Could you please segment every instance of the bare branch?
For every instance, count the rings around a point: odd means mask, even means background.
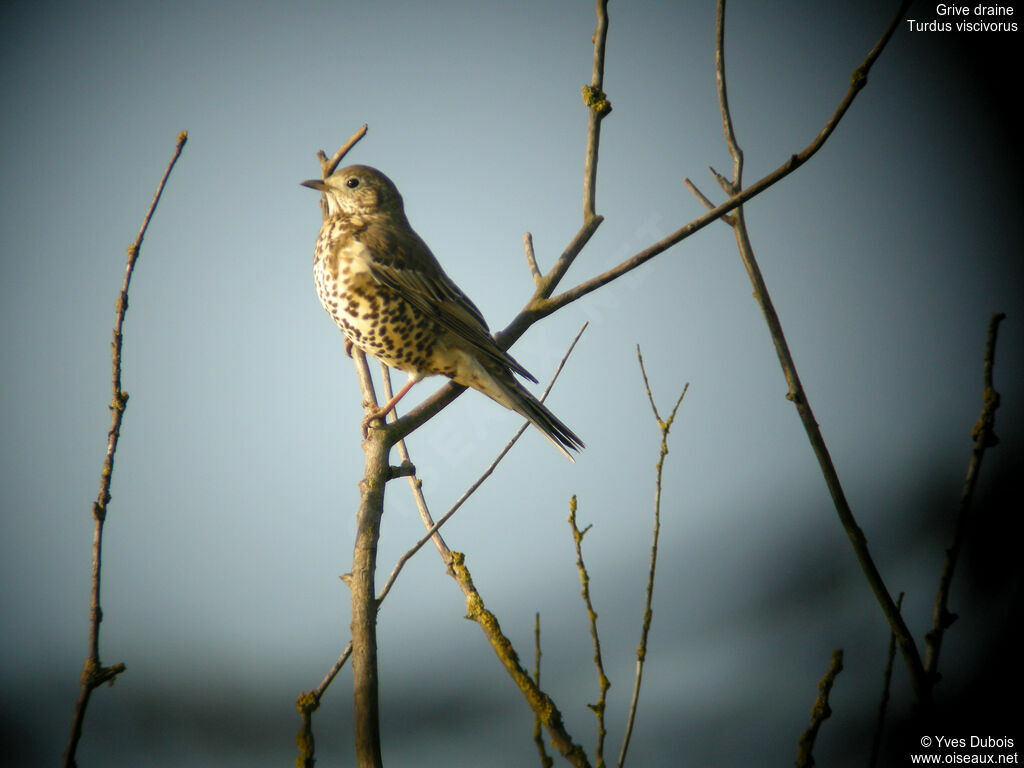
[[[598,615],[594,610],[590,595],[589,585],[590,579],[582,554],[582,541],[590,526],[580,531],[576,521],[577,498],[574,494],[570,501],[570,511],[568,519],[571,528],[577,559],[576,563],[581,583],[581,593],[587,613],[590,632],[594,649],[593,660],[597,671],[599,690],[599,696],[596,702],[587,706],[595,713],[597,724],[597,740],[595,750],[595,761],[598,768],[602,768],[605,764],[603,753],[605,740],[607,733],[604,716],[606,704],[606,694],[611,685],[604,670],[597,624]]]
[[[551,768],[553,761],[547,752],[544,743],[540,715],[535,713],[533,736],[542,768]],[[534,681],[539,690],[541,682],[541,645],[540,616],[539,612],[535,614],[534,644],[535,650]]]
[[[344,143],[339,148],[332,157],[328,158],[324,150],[318,150],[317,157],[321,171],[321,179],[326,180],[335,170],[344,157],[367,132],[368,125],[364,124]],[[320,201],[322,219],[326,221],[328,214],[328,208],[326,198],[321,194]]]
[[[503,348],[508,349],[536,322],[640,266],[751,199],[790,174],[810,159],[824,144],[847,111],[858,93],[866,85],[868,72],[891,37],[909,2],[905,0],[898,13],[875,46],[853,74],[849,90],[814,140],[800,152],[791,156],[784,164],[749,187],[739,191],[723,203],[617,265],[555,296],[554,291],[572,264],[603,220],[601,216],[585,217],[584,224],[560,257],[542,280],[534,294],[517,316],[501,331],[494,336]],[[393,426],[396,439],[408,435],[459,396],[465,388],[448,381]],[[596,130],[588,135],[588,147],[591,135],[597,140],[600,132]]]
[[[938,663],[944,632],[955,620],[956,616],[948,611],[949,592],[964,533],[966,519],[970,511],[979,472],[986,449],[999,443],[994,431],[996,411],[1000,403],[1000,396],[993,385],[993,371],[995,351],[999,325],[1005,318],[1005,313],[995,313],[990,319],[984,353],[983,374],[983,406],[981,414],[972,431],[973,446],[966,476],[962,487],[950,541],[947,547],[933,611],[933,627],[926,635],[925,644],[926,653],[925,670],[930,685],[938,680]]]
[[[653,397],[644,365],[639,344],[636,351],[646,393],[661,434],[658,460],[656,464],[656,473],[652,541],[641,631],[641,638],[637,650],[637,659],[631,700],[627,715],[627,722],[617,764],[620,768],[624,765],[635,721],[643,675],[649,632],[653,616],[652,606],[660,530],[660,508],[664,462],[669,452],[667,441],[669,431],[689,386],[685,385],[668,418],[664,420],[660,415]]]
[[[352,650],[351,640],[316,689],[303,693],[297,698],[296,707],[301,716],[301,723],[299,732],[296,738],[296,742],[299,748],[299,756],[296,761],[296,765],[300,768],[313,768],[315,763],[315,742],[312,727],[312,715],[318,708],[325,692],[351,654]]]
[[[361,768],[382,768],[379,725],[379,694],[376,646],[377,604],[375,589],[376,559],[385,488],[389,475],[388,455],[390,448],[383,431],[373,429],[363,442],[365,461],[363,479],[360,484],[360,503],[356,518],[356,535],[351,573],[344,579],[351,592],[351,624],[355,743],[357,763]],[[375,403],[375,395],[364,352],[353,346],[353,360],[363,393],[364,403]]]
[[[894,32],[911,1],[905,0],[879,40],[851,77],[851,85],[836,109],[815,138],[799,153],[794,154],[774,171],[732,196],[728,200],[669,235],[608,270],[542,302],[533,301],[527,308],[533,313],[533,322],[553,312],[631,271],[723,216],[780,181],[805,163],[820,150],[867,82],[868,73]]]
[[[883,687],[876,719],[876,726],[873,738],[871,754],[869,761],[869,768],[873,768],[877,765],[885,719],[890,695],[890,686],[897,645],[895,633],[890,632],[890,638],[886,664],[883,674]],[[897,599],[897,608],[901,610],[904,593],[901,592]]]
[[[716,29],[715,62],[716,81],[721,115],[727,145],[733,161],[733,184],[731,189],[723,186],[730,195],[742,188],[743,153],[737,142],[727,98],[727,85],[725,71],[725,51],[724,40],[726,0],[718,0],[716,11]],[[724,183],[724,178],[712,169],[712,173]]]
[[[519,664],[519,658],[511,643],[501,630],[497,617],[487,609],[472,580],[463,553],[453,552],[450,566],[453,576],[466,597],[467,618],[477,623],[487,638],[499,660],[523,694],[534,712],[548,731],[553,745],[566,760],[577,768],[590,768],[590,764],[584,749],[574,742],[564,726],[561,714],[551,698],[537,686],[527,671]]]
[[[684,179],[684,184],[698,200],[708,208],[714,208],[714,203],[701,192],[688,177]],[[727,214],[721,218],[723,221],[731,226],[735,226],[735,218],[734,214]]]
[[[591,84],[584,87],[584,101],[590,109],[584,179],[584,222],[579,232],[547,274],[536,280],[536,290],[521,312],[496,338],[506,350],[534,323],[576,299],[630,271],[719,217],[723,216],[801,166],[820,148],[866,82],[867,72],[895,29],[896,20],[854,75],[854,84],[820,134],[806,149],[777,170],[713,210],[617,266],[555,297],[555,289],[601,222],[594,209],[600,122],[612,109],[602,89],[607,23],[607,0],[596,0],[598,24],[594,37],[594,69]],[[403,417],[369,433],[363,445],[366,456],[366,468],[361,490],[353,570],[347,581],[352,591],[353,671],[356,693],[356,737],[357,755],[360,765],[380,765],[375,656],[375,614],[378,604],[373,592],[373,575],[385,483],[394,476],[387,463],[388,449],[456,398],[464,388],[449,382]],[[498,655],[549,730],[559,750],[577,765],[587,765],[586,756],[569,738],[551,701],[530,681],[492,615],[486,612],[458,553],[449,554],[451,571],[467,596],[470,617],[480,623]],[[372,401],[372,386],[363,381],[365,400]],[[323,153],[319,154],[322,172],[330,165]],[[339,158],[347,150],[344,146],[337,154]]]
[[[134,241],[127,251],[128,256],[122,286],[116,304],[116,312],[111,349],[111,374],[112,400],[109,406],[111,417],[106,451],[100,475],[100,488],[92,509],[94,524],[92,552],[92,576],[90,614],[89,653],[82,672],[80,691],[73,714],[70,735],[63,759],[65,768],[76,765],[75,756],[82,732],[85,714],[92,691],[104,683],[112,683],[117,675],[125,671],[125,665],[120,663],[104,668],[100,660],[99,637],[102,618],[101,591],[102,541],[115,459],[122,421],[129,395],[121,389],[123,326],[128,305],[128,291],[143,240],[169,177],[187,141],[187,130],[177,135],[176,145]]]
[[[535,255],[532,234],[528,232],[524,234],[524,249],[528,267],[535,284],[539,287],[542,279],[542,275],[539,269]]]
[[[753,251],[742,207],[737,207],[731,223],[739,251],[753,288],[753,295],[760,305],[789,388],[787,398],[794,403],[803,424],[829,490],[838,516],[850,540],[862,570],[899,644],[917,698],[920,702],[927,698],[929,691],[917,646],[870,554],[866,538],[851,510],[829,452],[802,385],[779,319]],[[722,186],[735,197],[740,195],[743,156],[736,140],[725,90],[724,53],[720,49],[715,57],[720,68],[718,72],[719,98],[727,144],[734,161],[735,177],[730,181],[721,179]],[[865,84],[868,70],[893,32],[909,3],[903,2],[885,33],[853,76],[851,87],[839,109],[819,136],[820,141],[829,134],[856,94]],[[718,4],[717,46],[724,47],[724,0]]]
[[[354,146],[357,142],[363,138],[367,132],[368,128],[368,124],[363,124],[335,153],[329,160],[326,155],[322,150],[316,153],[321,166],[321,177],[324,181],[335,171],[340,162]]]
[[[796,763],[797,768],[810,768],[815,764],[812,753],[817,734],[822,723],[831,716],[832,712],[829,703],[828,698],[836,677],[843,670],[843,652],[841,648],[833,652],[829,667],[819,684],[819,692],[811,711],[811,723],[807,730],[801,735],[798,745],[798,753]]]
[[[409,479],[411,491],[427,532],[418,542],[400,557],[377,597],[374,612],[379,609],[405,564],[428,541],[433,540],[444,562],[448,565],[452,559],[452,554],[438,531],[490,475],[501,460],[524,432],[528,424],[524,424],[484,472],[457,501],[440,520],[434,523],[422,492],[421,481],[417,478],[404,439],[397,443],[403,467],[410,467]],[[335,664],[315,690],[301,694],[296,703],[302,719],[297,740],[300,749],[299,764],[311,768],[314,760],[314,741],[311,718],[326,690],[352,652],[351,640]],[[353,360],[366,402],[375,402],[375,394],[365,356],[359,349],[353,348]],[[546,389],[540,397],[541,402],[546,398],[587,326],[585,322],[557,366]],[[389,371],[386,365],[381,364],[384,393],[387,399],[393,397]],[[352,588],[353,577],[348,573],[343,580]],[[387,480],[399,475],[391,471]]]
[[[596,181],[601,122],[611,111],[612,107],[603,91],[603,79],[605,54],[608,26],[607,0],[596,0],[597,25],[593,38],[594,53],[591,85],[583,87],[583,99],[589,110],[588,128],[585,161],[583,203],[583,219],[585,226],[595,215]]]

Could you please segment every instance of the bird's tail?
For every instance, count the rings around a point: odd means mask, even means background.
[[[567,449],[578,451],[585,447],[581,439],[542,403],[514,379],[510,373],[503,377],[490,376],[492,386],[482,391],[500,404],[520,414],[532,424],[570,461],[575,461]]]

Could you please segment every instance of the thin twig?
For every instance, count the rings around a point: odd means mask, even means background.
[[[89,643],[89,653],[82,672],[79,695],[73,714],[70,735],[62,763],[66,768],[76,765],[75,755],[81,736],[85,714],[92,691],[106,682],[113,683],[116,676],[125,671],[125,665],[120,663],[104,668],[101,663],[99,645],[100,624],[103,617],[100,597],[103,529],[109,502],[115,455],[128,396],[121,388],[123,331],[123,326],[128,305],[128,290],[144,237],[168,179],[187,141],[187,131],[183,131],[177,136],[176,145],[134,241],[127,251],[128,256],[122,286],[116,304],[116,314],[111,347],[111,367],[112,400],[109,407],[111,415],[107,446],[100,476],[100,488],[92,509],[94,524],[92,555],[92,574]]]
[[[714,208],[714,204],[696,186],[689,178],[684,178],[684,184],[697,199],[709,209]],[[735,226],[735,218],[734,214],[727,214],[722,217],[723,221],[731,226]]]
[[[405,564],[428,541],[433,540],[443,561],[450,561],[451,553],[433,520],[422,491],[422,482],[414,471],[408,476],[410,490],[424,525],[428,528],[428,534],[424,536],[411,548],[399,558],[377,597],[378,608],[388,594]],[[389,367],[381,362],[382,379],[386,401],[389,402],[393,396],[393,392]],[[413,466],[406,443],[403,438],[397,442],[396,446],[404,464]],[[398,418],[397,412],[393,408],[391,416],[393,420]]]
[[[890,631],[890,637],[886,664],[883,674],[883,686],[876,719],[876,725],[872,743],[871,755],[869,761],[869,768],[875,768],[879,756],[883,730],[890,694],[890,689],[893,667],[897,646],[895,634]],[[897,599],[897,608],[901,610],[904,593],[901,592]]]
[[[583,538],[591,526],[581,530],[576,523],[577,498],[574,494],[570,501],[570,510],[568,520],[572,533],[577,560],[576,563],[581,583],[581,593],[587,613],[590,632],[594,649],[593,660],[597,671],[599,691],[599,696],[595,703],[587,705],[595,714],[597,725],[597,740],[595,750],[595,760],[596,768],[602,768],[605,764],[603,753],[607,731],[605,725],[606,694],[611,685],[604,670],[599,635],[597,627],[597,614],[593,607],[589,589],[590,577],[583,558],[582,549]]]
[[[796,762],[796,768],[811,768],[815,763],[812,753],[817,734],[822,723],[832,715],[828,699],[836,677],[843,670],[843,652],[841,648],[832,653],[829,667],[819,684],[819,693],[812,707],[811,714],[811,722],[808,728],[801,736],[798,743],[798,752]]]
[[[950,540],[942,568],[933,611],[933,625],[925,639],[925,671],[930,685],[938,681],[938,663],[944,632],[955,621],[956,616],[948,611],[949,592],[965,529],[965,524],[971,508],[978,477],[986,449],[999,444],[995,432],[995,415],[1000,403],[1000,394],[994,389],[993,370],[999,324],[1005,319],[1005,313],[994,313],[990,319],[984,353],[983,374],[983,406],[981,414],[972,431],[973,446],[966,476],[961,491]]]
[[[534,248],[532,234],[527,231],[524,235],[524,249],[528,267],[535,284],[539,286],[542,279],[542,275],[537,264]]]
[[[314,690],[302,693],[297,699],[296,707],[301,716],[301,723],[299,732],[296,738],[296,742],[299,748],[299,755],[296,761],[297,768],[313,768],[315,761],[315,742],[312,727],[312,715],[318,708],[324,694],[351,654],[352,650],[351,640],[322,681]]]
[[[330,159],[323,150],[318,150],[317,157],[321,170],[321,179],[326,180],[336,169],[340,162],[356,143],[366,135],[368,128],[368,124],[363,124],[334,154]],[[326,198],[321,194],[320,203],[323,221],[328,218],[328,209]]]
[[[669,452],[667,439],[678,410],[688,390],[689,383],[685,384],[681,393],[667,419],[661,418],[653,397],[644,365],[639,344],[636,351],[646,393],[661,434],[659,453],[656,470],[652,540],[648,577],[646,586],[644,611],[641,628],[641,639],[637,649],[637,659],[631,700],[627,715],[627,722],[617,763],[620,768],[624,765],[635,721],[643,675],[649,633],[653,616],[652,608],[660,528],[660,508],[664,462]]]
[[[725,68],[725,48],[724,41],[726,0],[718,0],[716,11],[715,64],[716,82],[721,116],[727,145],[733,161],[733,171],[732,190],[725,190],[731,194],[742,188],[743,153],[737,142],[728,102]],[[724,180],[720,175],[716,174],[720,179]]]
[[[760,305],[789,388],[787,398],[793,402],[801,419],[829,490],[838,516],[848,536],[862,570],[899,644],[917,700],[924,701],[930,695],[918,649],[870,553],[866,537],[858,524],[846,497],[833,462],[802,384],[777,314],[753,251],[742,207],[736,207],[732,226],[740,254],[753,288],[753,295]],[[723,69],[718,71],[719,98],[727,144],[734,161],[734,178],[730,181],[722,180],[723,187],[734,196],[740,195],[743,157],[736,140],[725,91],[725,74]],[[906,11],[909,2],[904,2],[897,11],[885,33],[853,76],[851,87],[843,103],[847,105],[866,82],[867,72]],[[724,0],[720,0],[718,7],[718,27],[717,46],[724,47]],[[724,68],[724,53],[720,51],[715,55],[719,66]]]
[[[551,768],[553,761],[546,751],[544,742],[540,715],[535,713],[533,736],[542,768]],[[535,662],[533,680],[539,690],[541,683],[541,642],[540,615],[538,611],[535,616],[534,638]]]
[[[325,180],[335,171],[340,162],[354,146],[354,145],[366,135],[368,128],[368,124],[363,124],[346,142],[342,144],[332,157],[328,159],[326,155],[322,150],[318,152],[317,156],[321,166],[321,178]]]

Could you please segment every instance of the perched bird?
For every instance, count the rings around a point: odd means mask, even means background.
[[[313,268],[316,290],[322,305],[346,336],[348,342],[391,367],[408,372],[409,379],[392,400],[363,420],[364,436],[370,420],[384,417],[417,381],[431,375],[444,375],[464,386],[475,389],[531,421],[569,460],[573,459],[566,449],[580,450],[584,443],[514,378],[513,372],[535,383],[536,379],[494,340],[480,311],[446,274],[429,248],[411,227],[405,215],[402,197],[393,182],[379,170],[356,164],[339,170],[325,180],[307,180],[301,184],[324,193],[327,213],[315,247]]]

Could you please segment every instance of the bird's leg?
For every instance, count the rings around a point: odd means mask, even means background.
[[[362,436],[365,438],[367,436],[370,423],[377,419],[384,419],[388,413],[392,411],[398,403],[420,379],[411,375],[409,379],[406,383],[384,406],[371,412],[364,417],[361,423]]]

